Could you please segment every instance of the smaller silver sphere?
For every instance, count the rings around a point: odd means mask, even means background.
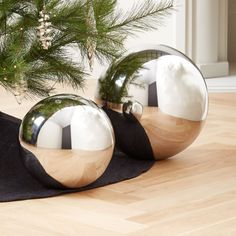
[[[93,182],[103,174],[107,167],[112,157],[114,146],[114,135],[112,126],[109,119],[103,110],[99,108],[96,104],[79,96],[70,94],[61,94],[46,98],[35,105],[25,116],[21,124],[19,138],[21,146],[33,153],[37,162],[49,176],[64,186],[71,188],[75,188],[85,186]],[[46,185],[44,178],[40,179],[40,175],[36,168],[28,170]],[[30,164],[25,166],[29,168]],[[26,164],[27,160],[23,160]]]
[[[143,111],[143,107],[142,104],[136,101],[132,102],[133,101],[128,101],[124,103],[122,108],[123,112],[123,115],[129,120],[140,120],[142,116]]]

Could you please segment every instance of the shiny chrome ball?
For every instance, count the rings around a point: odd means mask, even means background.
[[[61,94],[46,98],[35,105],[26,115],[22,121],[20,129],[19,138],[21,146],[33,153],[36,163],[52,178],[64,186],[74,188],[84,186],[93,182],[103,174],[107,167],[112,157],[114,146],[114,138],[113,129],[109,119],[105,113],[94,103],[79,96],[70,94]],[[37,172],[37,167],[30,170],[40,180],[46,184],[45,179],[40,179],[40,175]],[[24,160],[27,167],[30,168],[29,160]]]
[[[140,120],[142,116],[143,112],[143,108],[142,104],[136,101],[133,102],[129,100],[130,101],[125,102],[122,107],[123,115],[129,120]]]
[[[150,142],[155,159],[159,160],[168,158],[180,152],[189,146],[196,138],[199,134],[207,117],[208,107],[208,93],[205,81],[200,71],[197,67],[190,59],[180,52],[172,48],[162,45],[147,47],[133,51],[129,53],[121,59],[113,64],[99,80],[97,91],[96,98],[106,104],[110,102],[119,101],[120,103],[122,94],[126,94],[134,99],[143,105],[143,113],[140,122],[146,133]],[[124,93],[124,89],[129,87],[132,78],[137,78],[137,82],[144,84],[145,89],[133,90],[130,87],[128,93]],[[123,115],[130,117],[130,112],[133,105],[123,99]],[[103,89],[103,85],[111,84],[109,90]],[[131,136],[136,134],[128,134]]]

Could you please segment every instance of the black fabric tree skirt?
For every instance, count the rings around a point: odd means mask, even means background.
[[[18,140],[18,132],[21,120],[3,113],[0,113],[0,133],[1,131],[0,140],[0,202],[40,198],[55,196],[60,194],[76,192],[95,188],[103,186],[125,180],[136,177],[151,168],[154,162],[153,160],[142,160],[134,159],[125,154],[117,149],[114,152],[111,162],[103,175],[95,182],[85,187],[77,189],[58,189],[48,188],[44,186],[36,179],[31,175],[24,165],[22,159],[22,149]]]

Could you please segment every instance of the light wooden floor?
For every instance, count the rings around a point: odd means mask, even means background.
[[[195,143],[186,150],[173,158],[166,161],[159,162],[149,171],[138,178],[97,189],[75,194],[70,194],[52,198],[5,203],[0,204],[0,236],[24,236],[31,235],[50,236],[95,235],[108,236],[126,235],[130,236],[157,235],[161,236],[176,235],[197,236],[236,235],[236,94],[225,94],[210,94],[210,106],[208,120],[203,131]]]

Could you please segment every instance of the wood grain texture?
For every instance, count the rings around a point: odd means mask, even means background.
[[[32,235],[49,236],[55,235],[60,236],[85,235],[111,236],[126,235],[131,236],[156,235],[167,236],[184,235],[189,236],[236,235],[236,122],[236,94],[225,94],[210,94],[210,106],[208,118],[205,126],[197,140],[188,148],[171,159],[158,162],[146,173],[134,179],[92,190],[50,198],[6,203],[0,203],[0,235],[7,236],[17,235],[22,236]]]

